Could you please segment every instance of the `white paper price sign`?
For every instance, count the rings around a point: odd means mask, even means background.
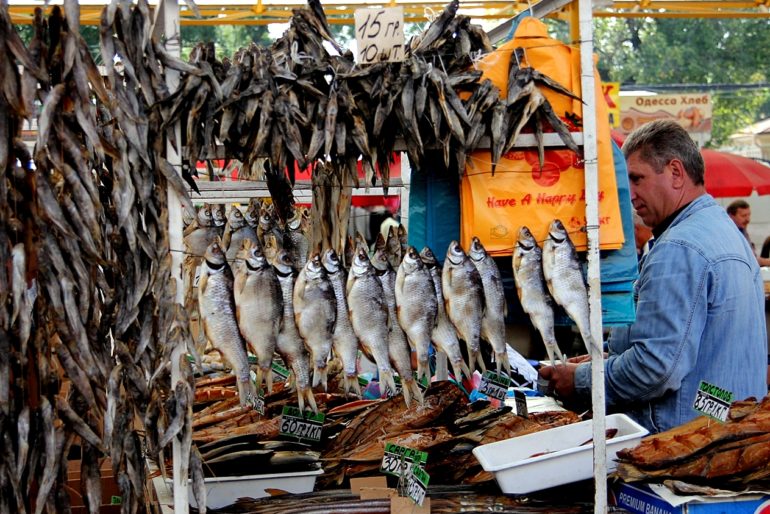
[[[261,392],[254,396],[248,393],[246,400],[247,404],[251,406],[253,410],[257,411],[261,415],[265,415],[265,403],[263,394]]]
[[[526,418],[528,417],[528,413],[526,395],[522,391],[518,390],[514,390],[514,398],[516,409],[516,414],[521,417]]]
[[[388,386],[385,387],[386,391],[386,396],[389,398],[400,395],[402,391],[402,384],[400,376],[394,375],[393,377],[395,385],[395,390],[393,390]]]
[[[701,380],[693,405],[693,409],[700,413],[725,423],[728,415],[730,406],[733,400],[733,393]]]
[[[404,34],[403,30],[404,24],[403,7],[389,7],[387,8],[368,8],[356,9],[354,14],[356,39],[358,48],[357,60],[359,64],[366,64],[384,61],[404,61]]]
[[[385,450],[380,470],[380,472],[396,476],[406,476],[409,469],[413,464],[421,466],[427,462],[428,454],[425,452],[397,445],[393,443],[386,443]]]
[[[279,434],[317,442],[320,441],[322,429],[325,418],[325,414],[321,413],[316,414],[312,413],[303,413],[299,408],[292,406],[284,406],[282,412],[279,428]]]
[[[425,497],[430,477],[426,471],[421,467],[417,465],[412,465],[411,472],[407,480],[407,496],[413,500],[417,505],[422,505]]]
[[[508,388],[512,382],[508,377],[500,375],[491,371],[486,371],[482,376],[479,388],[479,392],[493,398],[503,401],[506,397]]]

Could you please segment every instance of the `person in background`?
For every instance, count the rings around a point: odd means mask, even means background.
[[[729,204],[726,210],[728,214],[738,228],[741,233],[749,243],[754,253],[757,257],[758,262],[760,266],[770,266],[770,258],[757,255],[755,245],[751,240],[747,230],[747,228],[751,220],[751,209],[749,204],[745,200],[737,199]]]
[[[765,240],[762,246],[760,254],[760,258],[764,258],[765,259],[770,258],[770,236],[768,236]]]
[[[388,210],[386,213],[386,217],[381,223],[378,231],[382,234],[383,238],[387,239],[388,233],[391,226],[397,229],[400,224],[397,220],[395,220],[391,212]]]
[[[622,148],[627,161],[632,205],[655,236],[655,243],[643,263],[634,290],[636,301],[636,321],[629,326],[613,328],[608,341],[608,355],[604,361],[606,399],[609,411],[623,411],[653,433],[667,430],[684,423],[698,415],[693,406],[701,380],[731,393],[735,399],[766,396],[767,348],[763,285],[756,259],[746,239],[737,231],[726,213],[705,190],[703,160],[697,146],[683,128],[673,121],[659,120],[641,126],[627,138]],[[568,402],[590,402],[591,386],[590,362],[572,362],[542,368],[539,375],[548,382],[548,390]]]

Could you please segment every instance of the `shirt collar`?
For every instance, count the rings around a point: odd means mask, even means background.
[[[666,218],[658,225],[651,230],[655,238],[659,238],[664,231],[672,224],[678,215],[692,203],[691,201],[678,209],[671,214]]]

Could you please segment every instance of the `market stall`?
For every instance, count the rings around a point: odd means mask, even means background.
[[[2,465],[0,511],[65,512],[72,501],[66,492],[69,461],[79,460],[83,509],[96,513],[103,505],[103,458],[108,456],[120,502],[130,511],[149,510],[147,459],[173,490],[175,511],[232,504],[235,498],[349,486],[352,479],[385,474],[396,494],[422,505],[428,485],[497,484],[504,493],[526,495],[541,488],[509,490],[484,462],[480,447],[538,435],[549,442],[513,459],[546,461],[581,447],[583,478],[595,477],[594,511],[606,511],[607,459],[642,436],[639,427],[603,415],[602,325],[629,322],[620,308],[602,319],[602,288],[630,299],[629,279],[613,265],[616,281],[599,272],[599,248],[616,257],[630,246],[627,204],[597,97],[591,45],[590,2],[580,2],[580,52],[549,38],[538,20],[523,21],[512,42],[493,50],[485,33],[451,2],[408,47],[404,60],[362,64],[335,42],[319,3],[294,10],[289,29],[268,48],[252,45],[231,56],[218,56],[213,45],[198,44],[187,62],[178,59],[178,6],[167,1],[154,11],[143,1],[106,7],[99,22],[104,73],[96,67],[81,34],[77,3],[35,14],[32,42],[24,46],[3,9],[0,47],[21,66],[3,66],[1,163],[9,178],[0,190],[0,256],[6,268],[0,354],[0,375],[12,378],[0,391],[1,423],[7,456]],[[580,423],[580,416],[536,395],[536,374],[530,363],[505,343],[505,312],[509,303],[495,255],[511,262],[522,307],[531,293],[551,294],[593,357],[593,421]],[[355,196],[397,196],[409,227],[383,231],[373,244],[347,233]],[[489,200],[488,209],[538,206],[510,228],[473,199],[494,183],[510,197]],[[33,154],[20,142],[22,120],[32,116],[36,100],[41,105],[37,140]],[[564,355],[550,338],[555,316],[549,305],[550,320],[543,324],[531,308],[524,309],[542,335],[551,361]],[[238,181],[203,181],[194,176],[199,161],[213,180],[213,166],[231,170],[236,160]],[[456,509],[462,490],[436,490],[434,511]],[[567,260],[565,267],[525,266],[526,252],[536,254]],[[461,226],[453,233],[432,228],[442,216]],[[587,288],[574,247],[587,251]],[[576,304],[559,293],[563,284],[581,293]],[[527,498],[499,500],[498,505],[521,509]],[[543,511],[570,510],[555,500],[541,505]],[[607,452],[605,426],[620,433]],[[544,276],[551,283],[530,285],[526,274]],[[548,434],[559,434],[564,447],[553,448]],[[496,501],[482,495],[480,488],[475,508]],[[624,477],[640,475],[630,458]],[[443,183],[443,200],[431,197]],[[569,187],[584,191],[571,201]]]

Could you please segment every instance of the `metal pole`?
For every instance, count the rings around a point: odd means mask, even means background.
[[[607,512],[607,502],[605,416],[605,393],[604,362],[602,348],[602,330],[601,289],[599,255],[598,165],[595,81],[593,59],[593,37],[591,0],[578,0],[578,5],[581,66],[581,80],[582,98],[585,103],[583,115],[586,205],[588,252],[588,272],[590,323],[592,338],[595,343],[590,348],[591,362],[593,421],[595,502],[594,513],[599,514]]]
[[[183,224],[182,215],[182,202],[175,190],[170,186],[167,193],[169,214],[169,244],[172,260],[172,275],[177,282],[175,302],[183,304],[185,294],[181,271],[184,245],[182,231]],[[189,510],[188,489],[188,466],[183,464],[187,462],[189,457],[182,455],[182,446],[178,439],[174,437],[172,444],[174,512],[180,514],[187,514]],[[165,0],[157,7],[163,11],[157,14],[163,17],[163,32],[166,38],[165,46],[169,53],[177,57],[181,55],[181,43],[178,0]],[[173,351],[171,357],[171,375],[172,389],[181,378],[180,360],[185,352],[184,345],[179,344]],[[165,73],[169,91],[176,91],[180,81],[179,72],[167,67]],[[167,140],[166,149],[168,162],[177,169],[181,169],[181,159],[171,143]],[[181,141],[181,130],[178,122],[174,128],[177,141]]]

